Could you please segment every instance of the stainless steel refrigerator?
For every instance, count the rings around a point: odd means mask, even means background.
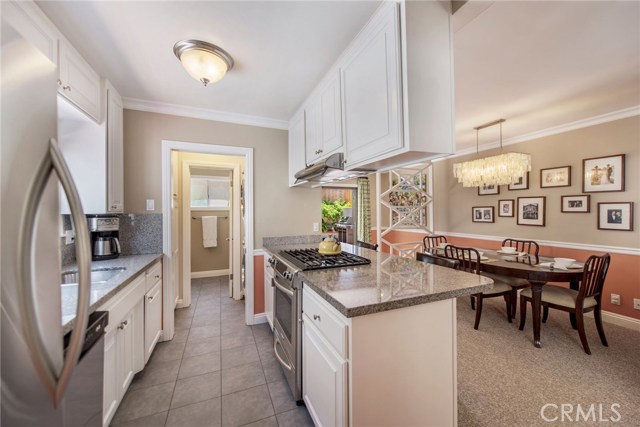
[[[90,251],[86,222],[71,178],[55,142],[57,127],[56,96],[57,69],[54,64],[21,36],[3,14],[1,25],[1,146],[0,175],[1,197],[0,205],[1,307],[1,426],[66,426],[72,424],[70,414],[75,411],[68,406],[70,385],[77,379],[78,365],[88,318],[90,277]],[[61,184],[74,207],[73,221],[76,228],[80,280],[76,324],[68,347],[64,348],[60,295],[60,217],[58,205],[58,188]],[[102,387],[101,373],[98,383],[96,387]]]

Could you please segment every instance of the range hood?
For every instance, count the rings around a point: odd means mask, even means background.
[[[374,172],[374,170],[362,169],[344,170],[344,157],[343,153],[335,153],[320,161],[310,165],[295,174],[296,184],[308,182],[315,186],[354,178]]]

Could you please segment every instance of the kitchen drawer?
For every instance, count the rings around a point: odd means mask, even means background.
[[[105,329],[105,333],[109,333],[119,325],[120,323],[137,304],[143,300],[145,293],[145,275],[140,273],[132,282],[126,286],[105,304],[97,310],[109,312],[109,323]]]
[[[342,316],[331,307],[319,296],[307,287],[303,285],[303,299],[302,310],[308,317],[315,327],[321,332],[323,337],[330,343],[338,354],[345,359],[348,358],[348,326],[341,318]]]
[[[145,293],[148,293],[155,286],[157,282],[162,280],[162,264],[159,260],[158,262],[148,269],[146,273],[146,288]]]

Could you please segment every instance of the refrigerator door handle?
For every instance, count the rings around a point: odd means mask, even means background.
[[[30,352],[30,356],[36,371],[55,407],[59,405],[81,352],[88,320],[90,304],[90,294],[91,252],[88,228],[78,192],[55,138],[49,140],[49,149],[30,185],[20,226],[17,255],[20,304],[24,318],[24,337]],[[59,374],[55,371],[40,334],[32,271],[33,240],[39,203],[49,179],[50,174],[55,171],[68,200],[76,236],[76,254],[79,276],[78,295],[75,326],[72,332],[63,366]]]

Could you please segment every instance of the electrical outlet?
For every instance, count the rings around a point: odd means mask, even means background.
[[[634,298],[634,309],[639,310],[640,310],[640,298]]]
[[[319,223],[315,222],[313,224],[313,230],[314,232],[318,232],[319,230]]]
[[[620,299],[620,295],[616,294],[611,294],[611,304],[615,305],[619,305],[621,304]]]
[[[74,243],[75,239],[75,235],[73,230],[65,230],[65,244],[68,245]]]

